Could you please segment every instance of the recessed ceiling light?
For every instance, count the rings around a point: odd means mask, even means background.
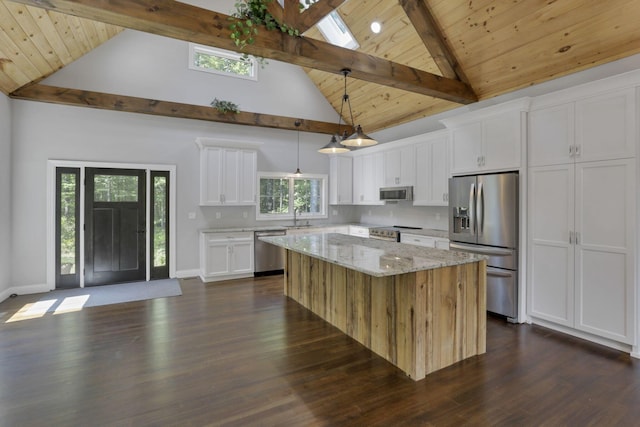
[[[371,23],[370,27],[372,32],[377,34],[380,33],[381,29],[381,25],[379,22],[375,21]]]

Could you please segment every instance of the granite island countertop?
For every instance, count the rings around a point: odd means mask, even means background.
[[[381,240],[364,238],[340,234],[311,234],[309,235],[295,235],[271,237],[261,237],[260,240],[303,254],[329,262],[376,277],[390,276],[476,262],[488,259],[486,256],[468,253],[409,245]]]

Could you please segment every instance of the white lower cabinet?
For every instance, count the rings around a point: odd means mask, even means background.
[[[635,159],[623,159],[537,167],[530,168],[529,177],[528,295],[529,314],[533,317],[618,342],[633,344],[635,339],[635,228],[636,206],[635,183]]]
[[[201,232],[200,237],[200,278],[205,282],[207,282],[252,276],[254,272],[254,239],[253,232],[232,232],[228,233],[214,232]]]
[[[403,243],[410,244],[418,246],[449,250],[449,240],[445,238],[434,237],[414,234],[408,233],[401,233],[400,238],[400,242]]]
[[[362,226],[350,225],[348,227],[348,233],[344,233],[350,235],[360,237],[369,238],[369,229],[370,228]]]

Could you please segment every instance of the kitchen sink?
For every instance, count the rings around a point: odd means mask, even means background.
[[[303,229],[307,228],[314,227],[314,225],[308,224],[304,225],[288,226],[284,226],[288,229]]]

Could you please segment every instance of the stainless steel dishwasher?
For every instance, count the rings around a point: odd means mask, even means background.
[[[260,240],[259,237],[276,236],[282,236],[286,235],[286,230],[267,230],[263,231],[256,231],[254,234],[254,252],[255,276],[271,274],[278,274],[283,272],[285,259],[285,249]]]

